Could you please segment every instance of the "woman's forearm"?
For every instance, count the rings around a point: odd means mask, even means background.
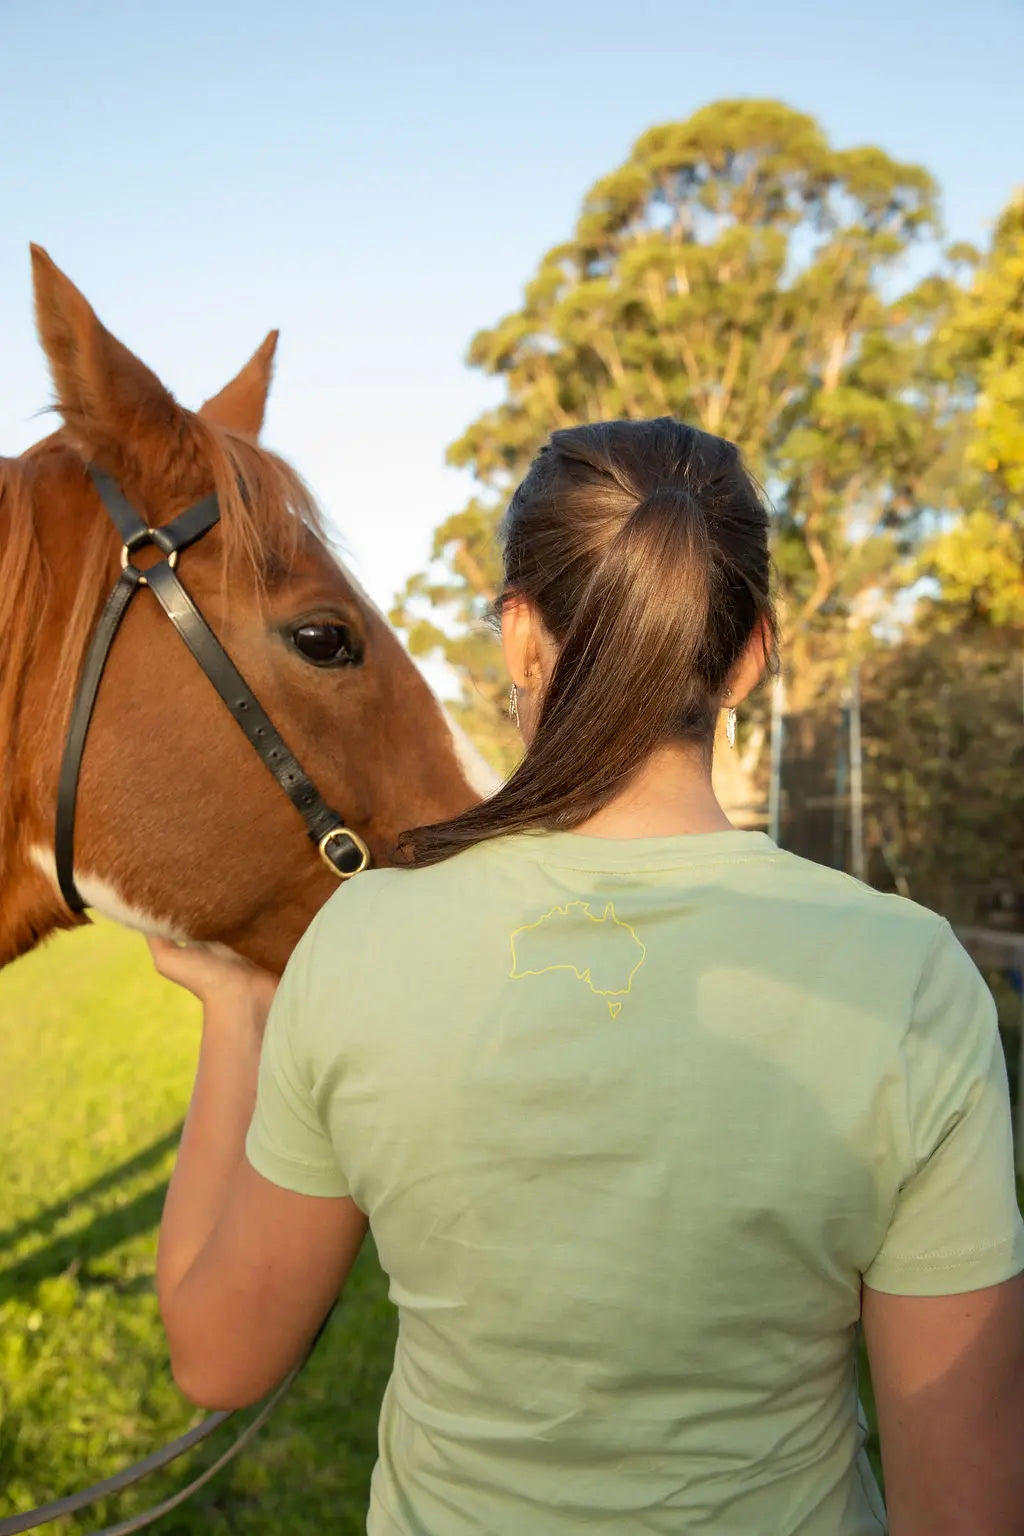
[[[160,1227],[157,1266],[157,1286],[162,1308],[166,1305],[201,1251],[222,1210],[229,1183],[244,1155],[245,1138],[254,1107],[262,1032],[268,1004],[244,988],[224,990],[205,1004],[201,1047],[194,1086]]]

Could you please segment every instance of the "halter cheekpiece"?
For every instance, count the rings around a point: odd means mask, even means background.
[[[58,882],[65,902],[78,914],[87,906],[74,884],[74,829],[78,784],[87,736],[107,658],[125,613],[139,588],[148,586],[260,759],[303,818],[308,836],[329,868],[340,879],[349,879],[367,867],[371,856],[365,842],[326,804],[220,643],[176,573],[179,555],[217,525],[220,515],[216,494],[209,495],[164,526],[150,527],[129,504],[115,480],[93,465],[88,473],[122,541],[121,572],[103,610],[84,660],[70,717],[58,784],[55,848]],[[133,563],[132,557],[149,545],[164,557],[144,572]]]

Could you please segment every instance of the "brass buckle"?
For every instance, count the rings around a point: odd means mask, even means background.
[[[364,871],[372,861],[368,847],[358,834],[346,827],[338,827],[329,831],[318,842],[318,852],[325,863],[338,880],[347,880]],[[343,871],[332,862],[327,853],[327,848],[332,840],[340,837],[346,837],[356,845],[361,854],[361,862],[355,870]]]
[[[123,544],[121,549],[120,562],[122,571],[127,570],[129,566],[131,552],[127,544]],[[178,551],[175,550],[164,556],[171,570],[175,570],[178,563]],[[147,528],[146,532],[149,537],[149,542],[155,545],[155,529]],[[139,584],[143,586],[149,585],[144,572],[139,571]],[[159,549],[159,545],[154,546]]]

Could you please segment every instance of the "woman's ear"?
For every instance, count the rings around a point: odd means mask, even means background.
[[[501,610],[501,628],[503,653],[508,674],[514,684],[518,687],[526,686],[530,668],[530,654],[532,647],[532,615],[526,599],[510,596],[503,599]]]
[[[536,610],[527,599],[520,597],[507,597],[502,604],[502,641],[505,660],[509,676],[518,688],[527,688],[542,694],[557,661],[557,648],[546,629]]]
[[[727,682],[727,700],[729,707],[736,708],[744,701],[760,682],[770,663],[772,640],[769,632],[763,623],[758,621],[743,651],[731,670]]]

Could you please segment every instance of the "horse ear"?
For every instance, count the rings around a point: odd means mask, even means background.
[[[181,444],[188,417],[156,376],[103,326],[89,303],[41,247],[31,245],[37,327],[55,385],[58,408],[76,444],[90,458],[125,482],[145,482],[145,465],[166,463],[168,443]]]
[[[266,338],[239,372],[219,393],[208,400],[200,407],[199,415],[221,426],[257,438],[262,427],[271,380],[279,333],[276,329],[269,332]]]

